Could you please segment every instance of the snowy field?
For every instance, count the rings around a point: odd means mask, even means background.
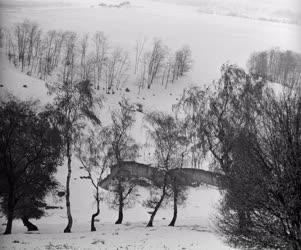
[[[155,87],[138,95],[133,82],[129,82],[128,86],[134,90],[129,93],[118,93],[113,97],[107,97],[107,108],[112,110],[123,95],[127,97],[133,102],[141,103],[146,110],[155,109],[169,112],[185,86],[196,84],[208,84],[219,76],[219,69],[222,64],[228,61],[245,67],[249,55],[253,52],[277,47],[301,52],[300,26],[290,24],[267,22],[243,18],[204,14],[199,12],[199,6],[194,4],[184,5],[172,0],[164,3],[160,1],[133,0],[128,8],[103,8],[96,5],[97,1],[87,1],[83,4],[75,4],[69,5],[71,1],[61,1],[58,5],[49,0],[47,5],[36,5],[24,6],[21,1],[2,1],[17,4],[13,6],[2,5],[0,11],[1,25],[7,27],[26,18],[38,22],[44,31],[51,29],[75,31],[82,34],[86,32],[93,33],[99,30],[104,32],[115,46],[119,46],[133,53],[136,40],[146,38],[150,47],[153,37],[161,38],[164,43],[174,50],[186,44],[192,48],[193,68],[189,75],[166,90],[159,87]],[[64,200],[59,200],[49,197],[48,202],[53,205],[62,206],[62,209],[48,210],[48,216],[34,222],[40,229],[39,234],[28,234],[20,221],[14,221],[13,234],[8,236],[0,236],[0,249],[142,249],[183,249],[222,250],[231,249],[216,235],[213,224],[217,204],[220,198],[219,191],[215,188],[203,186],[189,190],[189,197],[185,206],[180,208],[176,228],[167,227],[172,214],[171,206],[160,210],[156,218],[154,228],[144,228],[150,216],[142,205],[148,191],[140,187],[136,206],[125,211],[124,225],[117,226],[113,224],[117,217],[117,211],[111,209],[103,202],[96,227],[98,232],[89,233],[90,218],[95,208],[93,201],[92,190],[89,181],[79,178],[85,175],[78,162],[74,161],[71,188],[71,207],[74,220],[73,234],[62,234],[67,221]],[[38,98],[44,103],[50,101],[43,81],[24,75],[9,64],[1,50],[0,55],[0,81],[4,87],[0,89],[0,95],[6,96],[8,91],[23,99]],[[146,140],[142,122],[143,118],[141,114],[137,114],[137,120],[133,133],[138,142],[143,144]],[[56,177],[64,185],[67,171],[65,166],[61,166]],[[4,231],[5,217],[0,217],[0,233]],[[140,160],[147,163],[149,160],[146,155],[142,155]],[[25,83],[28,87],[24,88]]]

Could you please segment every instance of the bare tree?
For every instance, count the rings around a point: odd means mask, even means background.
[[[42,79],[46,79],[46,77],[52,73],[55,68],[59,65],[60,61],[60,57],[62,52],[66,52],[67,48],[66,47],[70,45],[71,46],[76,46],[70,44],[75,43],[75,39],[75,34],[71,35],[71,33],[67,32],[58,32],[54,30],[49,30],[44,37],[42,48],[40,52],[40,70],[39,70]],[[69,42],[64,38],[68,39],[72,39],[68,41],[71,43],[68,45],[64,42]],[[70,41],[73,39],[74,41]]]
[[[116,48],[108,58],[104,69],[105,74],[105,79],[107,94],[110,91],[114,92],[114,89],[118,90],[124,82],[128,79],[128,75],[127,72],[129,68],[129,59],[127,53],[123,52],[120,48]]]
[[[33,63],[34,55],[37,43],[37,41],[41,39],[41,31],[36,23],[32,23],[34,24],[29,25],[27,29],[28,29],[28,43],[27,62],[27,66],[29,70],[30,68],[30,67]],[[31,74],[31,71],[28,72]]]
[[[146,42],[146,38],[143,38],[143,40],[136,40],[135,49],[135,61],[134,72],[136,75],[139,70],[139,67],[141,59],[141,58],[144,48]]]
[[[96,204],[96,213],[92,214],[91,221],[91,231],[96,231],[95,222],[95,218],[99,215],[100,211],[100,202],[103,198],[100,192],[99,184],[107,173],[108,168],[111,164],[111,159],[108,151],[109,147],[108,143],[109,141],[107,137],[106,131],[101,128],[93,128],[93,130],[91,129],[87,135],[81,135],[78,144],[76,148],[77,156],[88,175],[88,179],[90,180],[92,185],[94,189],[94,197]]]
[[[95,87],[95,54],[92,52],[86,56],[85,63],[85,79],[86,79],[92,82],[90,83],[93,84]],[[94,85],[93,83],[94,81]]]
[[[39,31],[39,32],[36,37],[33,41],[32,47],[31,58],[32,58],[28,64],[28,70],[27,74],[31,75],[34,73],[36,73],[38,64],[39,64],[40,57],[42,53],[42,31]]]
[[[114,207],[118,207],[118,218],[115,224],[121,224],[123,220],[123,210],[129,202],[134,190],[135,184],[131,182],[129,178],[124,174],[122,168],[124,161],[131,160],[135,160],[138,154],[139,147],[138,146],[130,135],[130,130],[134,123],[134,106],[129,104],[127,100],[123,99],[120,103],[120,110],[112,112],[112,125],[107,128],[109,141],[111,146],[110,150],[113,163],[117,166],[118,170],[118,174],[115,181],[112,183],[111,190],[114,195],[112,203]]]
[[[26,26],[28,25],[28,21],[24,21],[24,23],[19,23],[15,25],[15,35],[17,39],[18,58],[19,63],[21,63],[21,68],[22,72],[24,70],[25,62],[26,45],[27,39]]]
[[[95,48],[95,81],[95,88],[99,89],[100,87],[100,82],[102,78],[103,71],[104,65],[105,64],[108,51],[108,43],[107,39],[103,33],[101,32],[96,32],[93,38],[93,40]]]
[[[80,59],[81,73],[81,78],[85,80],[90,78],[87,77],[89,76],[87,68],[87,51],[89,43],[88,42],[88,38],[89,38],[88,34],[84,34],[82,38],[81,37],[80,47],[81,61]],[[92,80],[91,78],[90,80]]]
[[[66,38],[64,42],[63,61],[63,65],[62,82],[72,84],[76,75],[76,68],[77,44],[77,37],[76,33],[72,32],[67,32],[66,34]]]
[[[126,175],[121,169],[119,172],[119,176],[115,179],[112,182],[109,189],[110,193],[108,198],[107,199],[110,205],[113,209],[118,209],[118,218],[115,223],[116,224],[122,224],[124,216],[123,214],[123,210],[129,208],[131,208],[135,203],[136,199],[137,189],[136,190],[137,185],[133,179],[129,176]]]
[[[174,215],[170,225],[174,226],[177,216],[177,206],[180,194],[180,180],[177,176],[176,172],[184,166],[184,158],[187,151],[188,142],[186,138],[183,134],[184,129],[178,121],[172,116],[162,113],[154,112],[147,115],[146,120],[151,126],[149,129],[149,134],[152,141],[153,141],[155,150],[154,157],[157,170],[153,178],[154,190],[151,194],[150,198],[145,202],[145,206],[153,208],[150,219],[147,225],[149,227],[153,227],[153,221],[159,209],[163,203],[172,193],[174,198]]]
[[[35,41],[39,35],[40,32],[37,24],[28,20],[25,20],[21,23],[19,23],[15,24],[14,29],[15,38],[17,43],[18,59],[20,65],[21,63],[21,70],[24,71],[26,66],[30,65],[31,59],[32,59],[33,47],[35,43]]]
[[[74,81],[70,74],[73,72],[67,72],[64,77],[65,81],[62,83],[56,82],[58,83],[47,84],[50,94],[55,94],[54,99],[57,117],[57,121],[61,128],[62,133],[64,137],[65,151],[65,155],[67,159],[67,165],[68,171],[66,183],[66,204],[68,220],[68,224],[64,231],[67,233],[71,232],[73,221],[71,213],[70,196],[70,183],[72,168],[72,159],[73,149],[76,144],[80,132],[85,126],[84,120],[88,119],[96,123],[100,123],[99,119],[95,115],[93,111],[97,102],[93,95],[93,93],[89,80],[78,82]],[[71,71],[68,66],[72,67],[68,63],[66,71]],[[66,60],[69,60],[69,55],[70,51],[66,56]]]
[[[14,64],[15,67],[16,65],[17,67],[18,61],[17,45],[15,41],[14,34],[12,34],[7,28],[5,31],[5,41],[6,53],[8,57],[8,60]]]
[[[168,179],[169,186],[171,193],[170,197],[172,198],[173,208],[173,216],[171,221],[168,226],[174,226],[176,222],[178,213],[178,205],[183,205],[187,198],[187,187],[188,179],[185,174],[186,173],[181,170],[182,166],[180,166],[180,168],[173,170],[175,171],[170,171],[169,176],[169,181]]]
[[[175,57],[175,62],[173,72],[173,77],[172,81],[176,80],[180,77],[184,76],[185,73],[189,72],[189,71],[191,68],[192,64],[191,51],[189,47],[188,46],[184,46],[184,47],[177,51],[176,50]]]
[[[250,57],[248,64],[249,73],[255,76],[261,77],[267,80],[285,85],[289,87],[300,87],[301,77],[301,55],[297,53],[290,51],[281,51],[278,49],[273,49],[266,51],[253,53]]]
[[[169,53],[165,62],[163,65],[162,82],[162,86],[166,85],[165,86],[166,89],[167,87],[169,82],[172,80],[173,76],[175,62],[174,55],[172,55]]]
[[[137,79],[138,92],[140,95],[141,90],[146,86],[147,78],[147,72],[149,57],[148,59],[148,54],[144,54],[141,60],[141,66],[139,68]]]
[[[157,40],[154,40],[152,51],[147,53],[145,56],[145,60],[147,57],[147,87],[149,90],[151,86],[156,78],[159,74],[163,64],[166,53],[166,49],[163,44],[161,40],[155,39]]]

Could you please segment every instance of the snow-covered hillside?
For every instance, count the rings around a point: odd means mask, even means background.
[[[251,52],[265,50],[275,47],[301,52],[300,33],[300,26],[278,23],[273,23],[232,17],[200,14],[195,6],[171,4],[162,2],[154,2],[147,0],[132,1],[132,8],[110,8],[92,7],[88,5],[81,7],[28,8],[1,10],[2,26],[9,27],[16,22],[22,21],[27,18],[38,23],[45,32],[50,29],[61,30],[71,30],[82,34],[88,32],[92,36],[97,31],[103,31],[107,35],[112,47],[117,46],[127,50],[129,54],[133,56],[136,40],[147,39],[146,47],[150,47],[154,38],[161,38],[164,43],[174,51],[184,45],[189,45],[192,51],[193,67],[188,79],[189,83],[200,84],[209,83],[217,77],[221,65],[227,61],[245,66]]]
[[[137,204],[132,208],[125,211],[125,224],[120,226],[113,225],[117,215],[117,211],[110,209],[104,201],[101,206],[101,211],[97,225],[98,232],[94,233],[89,232],[90,221],[91,215],[95,209],[93,201],[93,190],[89,181],[79,178],[87,174],[80,167],[79,162],[74,159],[71,187],[71,204],[74,221],[73,233],[68,235],[62,233],[66,222],[65,200],[50,196],[47,201],[49,205],[57,206],[62,208],[47,211],[47,216],[37,221],[32,220],[40,229],[39,234],[25,234],[26,230],[21,221],[14,221],[13,234],[9,236],[0,236],[0,249],[132,249],[229,249],[215,233],[213,223],[217,205],[220,198],[220,193],[216,188],[205,186],[189,189],[189,197],[185,206],[180,208],[176,228],[167,227],[172,214],[172,207],[167,207],[160,210],[155,221],[155,227],[151,229],[144,227],[149,218],[148,210],[141,205],[148,195],[148,190],[141,187],[138,191]],[[3,86],[0,90],[1,96],[5,98],[7,94],[11,93],[22,99],[40,99],[42,103],[50,102],[51,98],[47,95],[47,91],[44,82],[35,78],[26,75],[20,72],[10,64],[1,50],[0,55],[0,82]],[[176,85],[173,89],[156,88],[152,91],[144,91],[139,95],[134,91],[127,93],[117,93],[106,97],[106,112],[117,107],[118,102],[123,95],[134,101],[142,103],[144,108],[150,110],[162,110],[168,112],[182,90],[183,86]],[[139,143],[143,144],[145,140],[145,132],[143,128],[143,115],[139,112],[136,117],[137,121],[133,130],[133,135]],[[57,178],[64,186],[67,172],[66,164],[58,169]],[[5,217],[0,217],[0,233],[4,231]],[[141,156],[141,161],[148,161],[147,154]],[[103,197],[107,195],[106,190]]]
[[[182,5],[174,4],[177,0],[164,1],[132,0],[130,8],[102,8],[97,5],[99,1],[48,0],[44,2],[36,0],[29,1],[21,0],[1,0],[0,16],[1,26],[9,27],[14,23],[28,18],[39,23],[44,32],[51,29],[76,31],[80,34],[87,32],[91,34],[99,30],[106,34],[113,46],[119,46],[133,54],[136,40],[146,38],[149,47],[154,37],[161,38],[164,43],[174,50],[185,44],[191,46],[193,61],[193,69],[188,75],[166,89],[160,86],[152,86],[152,90],[143,90],[139,95],[133,76],[127,85],[131,92],[120,91],[113,95],[106,95],[105,113],[117,107],[120,100],[124,95],[133,102],[141,104],[144,110],[157,110],[170,112],[172,105],[176,103],[184,88],[193,84],[209,84],[213,80],[218,78],[220,66],[227,61],[244,66],[251,53],[276,47],[301,52],[299,37],[300,26],[229,17],[201,14],[197,5],[188,0],[189,4]],[[148,210],[141,205],[148,194],[148,190],[139,187],[137,206],[125,211],[125,224],[118,226],[113,224],[117,217],[117,211],[110,209],[103,201],[97,227],[98,232],[89,233],[91,215],[95,209],[92,188],[88,180],[79,178],[86,174],[74,158],[71,188],[71,208],[74,219],[73,234],[62,234],[67,222],[64,200],[48,198],[48,204],[62,207],[62,209],[48,210],[48,216],[34,222],[40,229],[39,234],[25,234],[26,229],[20,221],[14,221],[13,234],[9,236],[0,236],[0,249],[185,249],[222,250],[231,249],[215,234],[213,222],[218,202],[221,197],[219,191],[212,187],[203,186],[189,189],[189,197],[185,206],[180,208],[176,228],[167,227],[172,214],[172,209],[168,207],[159,211],[153,228],[144,228],[149,218]],[[2,50],[0,56],[0,95],[5,98],[10,92],[22,99],[40,99],[42,103],[51,101],[43,81],[23,74],[9,64]],[[146,142],[143,114],[137,112],[135,125],[132,132],[135,139],[142,145]],[[63,165],[57,173],[57,178],[64,186],[68,169]],[[139,161],[146,163],[151,162],[146,151],[142,151]],[[4,229],[5,217],[0,217],[0,234]]]

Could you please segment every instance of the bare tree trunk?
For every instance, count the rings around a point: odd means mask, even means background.
[[[13,188],[11,185],[8,200],[8,209],[7,220],[6,229],[4,233],[6,235],[11,234],[12,229],[12,225],[14,214],[14,200],[13,195],[14,193]]]
[[[68,167],[68,172],[66,184],[66,206],[67,210],[68,222],[67,227],[64,229],[64,233],[70,233],[73,221],[71,213],[70,198],[70,188],[71,170],[71,154],[70,141],[68,138],[67,145],[67,149]]]
[[[29,219],[25,216],[22,217],[22,221],[24,225],[25,226],[26,226],[28,231],[38,231],[38,227],[29,221]]]
[[[138,71],[141,55],[143,51],[145,42],[146,42],[146,40],[144,37],[143,41],[138,41],[137,39],[136,44],[135,51],[136,53],[135,58],[135,62],[134,73],[136,74]]]
[[[165,186],[164,185],[163,191],[161,197],[159,201],[155,207],[155,208],[152,214],[151,215],[150,219],[147,225],[147,227],[152,227],[153,225],[153,221],[157,212],[159,209],[164,199],[166,194],[165,190]]]
[[[174,196],[173,211],[173,217],[169,225],[170,226],[174,226],[177,218],[177,203],[178,195],[177,191],[174,190]]]
[[[117,224],[122,224],[123,218],[123,206],[124,206],[123,202],[123,198],[122,189],[120,181],[119,181],[118,185],[120,186],[118,186],[119,190],[119,207],[118,220],[114,223]]]
[[[120,207],[119,208],[118,219],[115,223],[116,224],[122,224],[123,218],[123,204],[122,204],[118,206]]]
[[[5,236],[6,235],[11,234],[12,228],[13,217],[13,213],[12,211],[8,211],[7,221],[5,233],[4,231]]]
[[[94,222],[95,224],[95,218],[99,215],[100,211],[99,206],[99,199],[97,202],[97,209],[96,213],[93,214],[91,220],[91,232],[96,231],[96,228]]]

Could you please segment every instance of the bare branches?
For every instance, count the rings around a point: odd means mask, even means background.
[[[95,60],[94,62],[95,66],[94,71],[95,78],[94,80],[95,84],[95,88],[99,89],[100,87],[100,82],[102,78],[103,70],[105,64],[108,51],[108,44],[107,39],[103,33],[101,32],[96,32],[93,38],[94,45],[95,49]]]
[[[261,77],[270,81],[279,83],[289,87],[300,87],[301,79],[301,55],[297,53],[290,51],[281,51],[278,49],[273,49],[268,51],[258,52],[252,54],[248,62],[248,68],[250,73],[257,77]]]
[[[143,40],[136,40],[135,51],[135,62],[134,71],[135,75],[139,70],[139,67],[141,59],[141,58],[144,48],[146,42],[146,38],[143,38]]]
[[[174,218],[172,221],[171,226],[175,224],[177,213],[177,205],[180,200],[180,194],[183,194],[185,183],[180,181],[180,178],[177,177],[176,171],[186,165],[186,158],[188,151],[189,142],[186,133],[185,124],[181,121],[172,116],[162,113],[154,112],[147,115],[146,120],[150,125],[148,132],[153,143],[155,151],[154,156],[155,165],[158,173],[153,176],[153,189],[150,198],[143,204],[146,206],[154,209],[149,221],[148,226],[152,226],[154,218],[157,212],[162,205],[164,200],[170,195],[169,190],[174,194]]]
[[[113,93],[117,90],[127,81],[128,77],[127,70],[128,72],[129,66],[129,58],[126,52],[119,48],[116,48],[108,57],[105,65],[104,72],[104,78],[105,80],[107,93],[110,93],[109,92]]]
[[[5,49],[10,62],[11,62],[29,75],[34,75],[44,80],[75,81],[82,81],[89,80],[96,90],[104,89],[107,94],[112,94],[121,89],[124,84],[129,80],[129,73],[131,65],[130,58],[132,58],[127,52],[118,47],[111,48],[109,41],[102,31],[97,31],[89,40],[89,34],[84,34],[80,37],[75,33],[71,31],[60,32],[55,30],[50,30],[44,34],[36,23],[25,20],[23,22],[15,24],[12,32],[8,29],[1,29],[1,40]],[[163,44],[160,39],[154,39],[152,46],[149,51],[146,51],[146,37],[141,40],[137,40],[134,49],[134,61],[133,66],[139,92],[145,88],[150,89],[155,82],[160,82],[166,89],[170,82],[173,82],[182,77],[191,69],[192,62],[190,49],[186,46],[178,50],[174,53],[170,52],[167,46]]]
[[[109,150],[110,146],[106,131],[102,128],[97,126],[90,130],[88,134],[84,134],[82,133],[76,147],[77,156],[86,172],[94,189],[94,194],[93,196],[96,202],[97,208],[96,213],[93,214],[91,220],[91,231],[96,231],[96,228],[94,224],[95,218],[99,215],[100,211],[100,202],[103,198],[101,195],[99,188],[99,184],[104,178],[107,173],[108,169],[112,164],[112,160],[110,156]]]
[[[281,249],[297,249],[300,245],[300,237],[293,225],[300,225],[300,221],[294,212],[299,201],[296,197],[300,193],[294,188],[300,184],[300,172],[296,166],[299,159],[298,155],[300,135],[297,135],[300,125],[300,96],[297,91],[292,91],[279,95],[272,94],[268,88],[264,88],[264,82],[250,76],[236,65],[222,65],[222,74],[213,91],[199,88],[190,89],[184,93],[179,105],[185,113],[188,125],[192,122],[192,135],[199,139],[198,145],[211,155],[215,168],[225,174],[220,179],[224,192],[224,198],[221,204],[218,226],[221,232],[227,239],[230,244],[244,248]]]
[[[89,73],[87,59],[87,53],[89,42],[88,44],[89,35],[85,33],[81,39],[80,44],[80,51],[81,57],[80,62],[81,70],[81,78],[85,80],[89,79]],[[92,80],[91,78],[90,80]]]

